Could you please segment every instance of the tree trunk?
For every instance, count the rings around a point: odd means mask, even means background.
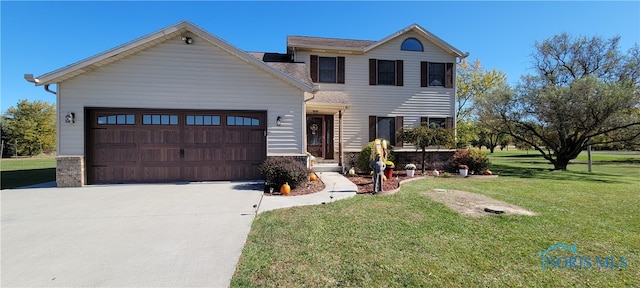
[[[421,155],[422,157],[422,175],[424,175],[426,170],[425,169],[425,164],[426,164],[425,162],[426,152],[424,148],[423,147]]]
[[[563,157],[558,157],[560,158],[557,158],[553,164],[554,164],[554,170],[561,170],[566,171],[567,169],[568,164],[570,160]]]

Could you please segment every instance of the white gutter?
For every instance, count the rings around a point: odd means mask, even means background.
[[[39,84],[39,79],[33,77],[33,74],[24,74],[24,79],[29,82],[32,83],[34,83],[37,87]],[[45,92],[46,91],[55,95],[57,95],[57,93],[49,88],[50,84],[48,84],[44,85]]]

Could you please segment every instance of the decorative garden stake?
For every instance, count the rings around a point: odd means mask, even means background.
[[[383,190],[383,183],[384,171],[386,166],[385,164],[381,159],[380,153],[375,156],[374,162],[373,160],[370,164],[370,168],[374,169],[373,170],[373,190],[372,192],[374,196],[377,192],[382,192]]]

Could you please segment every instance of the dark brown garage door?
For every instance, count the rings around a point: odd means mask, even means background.
[[[86,148],[88,183],[116,183],[233,180],[260,179],[259,166],[266,158],[266,112],[246,111],[212,111],[164,110],[99,109],[89,109],[87,115],[91,122],[87,126],[87,144]]]

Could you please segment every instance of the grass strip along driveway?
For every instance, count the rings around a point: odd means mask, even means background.
[[[55,173],[56,161],[55,157],[47,157],[45,158],[34,158],[2,159],[0,164],[1,184],[1,189],[13,188],[36,184],[53,181],[55,181]]]
[[[351,199],[319,206],[299,207],[260,214],[255,220],[231,285],[237,287],[504,287],[608,286],[625,287],[640,286],[640,155],[594,155],[593,173],[587,173],[586,156],[582,155],[569,166],[569,171],[549,171],[550,166],[540,157],[519,152],[497,152],[492,157],[492,170],[501,174],[498,178],[486,179],[436,178],[405,183],[399,193],[386,196],[359,195]],[[423,195],[431,189],[462,190],[484,195],[538,212],[538,216],[510,216],[500,215],[476,218],[463,216]],[[542,252],[558,244],[576,247],[576,253],[563,249],[548,251],[546,257],[557,260],[555,268],[547,262],[544,270]]]

